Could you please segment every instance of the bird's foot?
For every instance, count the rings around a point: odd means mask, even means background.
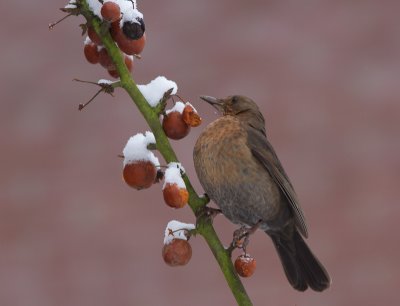
[[[243,226],[233,232],[233,239],[228,249],[227,249],[230,254],[231,254],[234,249],[237,248],[243,249],[243,250],[246,254],[246,248],[248,245],[250,241],[250,236],[258,229],[262,222],[262,220],[258,221],[255,225],[251,227]]]

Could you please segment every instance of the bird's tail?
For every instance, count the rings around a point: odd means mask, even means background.
[[[281,235],[272,234],[271,237],[278,253],[286,275],[289,282],[296,290],[304,291],[309,287],[316,291],[322,291],[328,288],[331,282],[330,277],[326,270],[316,257],[313,254],[297,230],[294,230],[293,236],[289,239]]]

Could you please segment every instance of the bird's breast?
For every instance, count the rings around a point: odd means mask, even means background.
[[[208,126],[200,136],[195,145],[194,152],[194,160],[197,173],[201,176],[200,180],[221,182],[227,177],[234,181],[239,180],[241,172],[247,172],[246,167],[241,166],[241,162],[250,160],[252,156],[251,152],[246,144],[247,138],[246,132],[242,127],[239,121],[235,118],[231,116],[224,116],[215,121]]]
[[[274,184],[271,184],[271,178],[259,162],[257,162],[247,144],[247,132],[239,120],[231,116],[223,116],[209,125],[200,136],[195,145],[194,152],[194,165],[200,181],[207,194],[213,199],[227,217],[236,223],[252,224],[261,219],[266,219],[275,214],[277,208],[276,204],[279,200],[279,192]]]

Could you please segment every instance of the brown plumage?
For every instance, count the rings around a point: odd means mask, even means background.
[[[326,270],[309,249],[302,237],[307,238],[308,233],[303,213],[299,205],[296,194],[280,162],[266,136],[265,125],[265,120],[254,101],[246,97],[240,96],[231,96],[224,99],[218,99],[203,95],[202,99],[212,105],[223,115],[207,126],[197,141],[194,150],[194,165],[200,181],[206,193],[218,206],[226,217],[234,223],[252,227],[259,223],[259,228],[267,233],[271,238],[276,248],[286,275],[291,285],[297,290],[304,291],[309,287],[317,291],[325,290],[330,284],[330,278]]]

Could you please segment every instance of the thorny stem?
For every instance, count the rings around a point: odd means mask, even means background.
[[[81,13],[93,27],[96,32],[101,38],[103,44],[114,63],[119,74],[121,87],[127,92],[147,122],[155,137],[158,150],[167,163],[179,161],[168,139],[163,130],[159,120],[159,109],[152,108],[139,90],[124,62],[123,56],[111,37],[108,31],[104,31],[100,20],[91,13],[86,0],[78,0],[81,7]],[[201,212],[209,201],[208,197],[202,197],[197,194],[192,185],[187,174],[183,174],[183,179],[189,194],[189,205],[196,216],[199,216],[196,221],[196,232],[203,236],[215,257],[236,300],[239,306],[246,306],[253,305],[233,266],[230,254],[224,247],[221,242],[212,225],[212,218]]]

